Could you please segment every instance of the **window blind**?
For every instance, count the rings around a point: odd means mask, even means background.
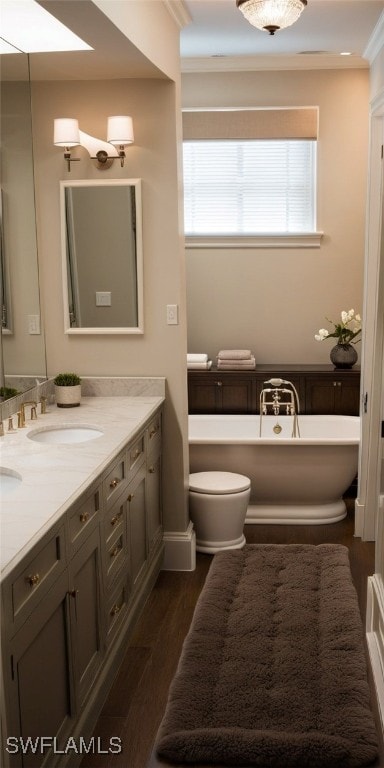
[[[183,149],[184,179],[185,235],[249,235],[261,233],[289,233],[314,232],[315,225],[316,141],[312,140],[210,140],[184,141]]]

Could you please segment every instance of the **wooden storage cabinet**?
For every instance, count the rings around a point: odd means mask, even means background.
[[[120,657],[124,649],[124,639],[137,613],[138,604],[145,599],[160,568],[163,549],[161,515],[161,416],[159,412],[137,438],[123,451],[3,582],[2,651],[6,737],[56,737],[59,748],[71,736],[78,737],[92,730],[95,713],[95,689],[105,694],[117,669],[114,657]],[[2,765],[26,768],[57,768],[66,757],[44,751],[9,754],[4,750]]]
[[[299,396],[301,413],[316,414],[330,414],[359,415],[360,401],[360,372],[358,368],[347,370],[337,370],[328,365],[320,366],[310,365],[274,366],[260,365],[253,371],[188,371],[188,382],[189,413],[213,414],[250,413],[259,413],[260,395],[264,382],[272,378],[286,379],[292,382],[296,388]]]

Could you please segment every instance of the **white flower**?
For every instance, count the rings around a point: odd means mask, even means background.
[[[349,313],[345,311],[342,311],[341,313],[341,317],[343,324],[345,324],[350,320]]]
[[[325,339],[329,335],[329,331],[326,329],[322,328],[321,330],[320,328],[318,334],[315,334],[315,338],[317,341],[321,341]]]

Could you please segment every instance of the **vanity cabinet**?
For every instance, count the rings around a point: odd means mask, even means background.
[[[246,372],[232,371],[218,371],[214,369],[208,371],[188,370],[188,391],[189,413],[215,414],[259,413],[260,394],[265,381],[274,377],[290,380],[296,388],[299,396],[301,413],[316,414],[331,414],[358,415],[360,403],[360,369],[335,370],[333,366],[299,365],[269,365],[259,365],[255,370]]]
[[[98,713],[97,696],[104,697],[113,681],[124,652],[124,642],[132,628],[136,617],[160,570],[163,550],[161,510],[161,415],[160,411],[112,462],[43,538],[2,582],[2,651],[6,734],[17,739],[30,737],[35,740],[43,736],[55,737],[60,750],[70,737],[78,738],[91,733]],[[3,765],[25,768],[53,768],[80,763],[72,753],[71,759],[47,748],[23,755],[21,749],[7,751],[5,742]]]

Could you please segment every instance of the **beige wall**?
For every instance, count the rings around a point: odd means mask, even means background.
[[[320,343],[314,340],[314,334],[321,327],[327,327],[325,316],[338,320],[340,311],[352,308],[362,313],[366,186],[368,143],[369,71],[361,70],[343,70],[186,74],[182,78],[182,107],[319,106],[318,183],[318,229],[325,231],[320,249],[192,249],[186,251],[188,311],[188,351],[207,352],[213,358],[221,347],[243,347],[253,349],[258,363],[328,363],[332,340]]]
[[[184,531],[187,524],[186,486],[187,482],[186,376],[185,371],[186,332],[182,242],[179,234],[176,129],[179,118],[177,87],[174,82],[165,80],[123,80],[100,82],[34,82],[33,87],[33,122],[34,126],[38,229],[38,241],[48,367],[48,376],[63,370],[75,370],[82,375],[165,376],[167,380],[167,397],[164,437],[164,485],[165,529]],[[64,334],[61,270],[59,180],[121,178],[142,178],[144,273],[144,336],[87,336],[74,338]],[[53,118],[63,116],[77,116],[81,130],[104,138],[109,114],[131,114],[134,122],[135,144],[127,149],[127,159],[123,170],[117,162],[110,170],[98,171],[83,148],[77,148],[73,153],[82,158],[67,171],[62,152],[52,144]],[[166,306],[169,302],[180,306],[180,325],[166,326]]]

